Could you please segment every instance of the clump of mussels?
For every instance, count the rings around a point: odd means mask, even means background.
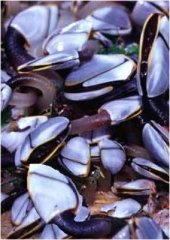
[[[169,140],[168,136],[169,118],[168,80],[169,52],[169,1],[71,1],[43,2],[3,1],[1,10],[2,20],[2,42],[1,51],[2,59],[1,82],[1,146],[2,180],[1,193],[2,227],[6,211],[10,211],[10,220],[13,226],[8,232],[3,233],[3,238],[20,239],[26,238],[51,239],[75,238],[150,239],[168,239],[169,215],[168,209],[169,161]]]

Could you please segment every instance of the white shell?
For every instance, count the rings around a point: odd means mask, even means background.
[[[90,209],[86,207],[82,206],[81,207],[76,215],[77,216],[73,219],[77,222],[81,222],[85,221],[90,214]]]
[[[60,134],[61,132],[65,130],[69,123],[69,121],[67,118],[63,117],[55,117],[49,119],[33,131],[27,137],[23,143],[17,150],[15,156],[15,162],[16,166],[20,165],[22,161],[23,162],[26,162],[28,159],[33,150],[40,145],[54,138]]]
[[[81,83],[84,87],[84,88],[88,87],[116,81],[123,81],[128,79],[128,78],[136,68],[135,63],[129,58],[125,56],[120,54],[116,54],[104,55],[95,54],[90,61],[87,62],[83,64],[77,69],[69,74],[66,79],[65,84],[66,87],[73,86],[77,85]]]
[[[81,50],[88,39],[90,34],[92,25],[91,24],[89,21],[85,20],[81,20],[74,22],[60,30],[58,29],[51,34],[44,42],[43,46],[44,52],[47,52],[48,54],[52,54],[57,52],[71,50],[75,50],[79,51]]]
[[[4,70],[1,69],[0,71],[1,75],[1,83],[4,83],[8,81],[11,77],[11,76],[7,74]]]
[[[133,10],[131,14],[131,16],[134,23],[142,27],[145,21],[150,14],[158,12],[159,13],[161,12],[159,8],[160,7],[164,9],[168,14],[169,8],[169,6],[168,1],[154,1],[154,4],[152,4],[152,1],[137,1]],[[155,6],[157,5],[158,7]]]
[[[85,139],[81,137],[75,137],[71,139],[70,139],[62,150],[61,153],[63,165],[64,164],[74,175],[78,176],[82,176],[87,175],[89,171],[90,157],[90,149],[89,145]]]
[[[30,45],[32,45],[42,41],[43,40],[55,29],[57,25],[58,15],[58,10],[57,6],[52,5],[50,6],[34,6],[27,9],[23,11],[16,15],[16,17],[12,20],[11,25],[11,26],[19,31],[25,38]]]
[[[38,220],[40,218],[37,212],[33,206],[32,200],[31,200],[29,195],[27,192],[16,199],[13,204],[11,211],[11,217],[12,223],[16,225],[20,228],[24,227],[25,226],[29,225],[34,222]]]
[[[103,72],[100,76],[96,76],[96,77],[90,79],[83,83],[83,87],[88,87],[100,84],[107,83],[115,81],[123,81],[127,80],[130,75],[131,75],[134,70],[134,65],[133,61],[128,61],[128,60],[124,58],[125,61],[116,65],[111,69],[110,68],[107,72]],[[118,60],[120,56],[121,59],[121,55],[118,56],[118,55],[114,57],[116,58],[117,57],[117,61]],[[112,58],[112,65],[114,61]],[[102,66],[97,66],[100,67],[102,68]],[[105,61],[104,58],[103,61]],[[122,59],[123,61],[123,56]]]
[[[104,139],[109,138],[111,134],[110,127],[106,126],[102,127],[101,127],[89,132],[85,132],[81,134],[82,137],[86,139],[89,144],[99,143],[102,139]]]
[[[105,212],[109,212],[109,215],[113,217],[120,218],[127,218],[131,217],[141,210],[141,205],[135,200],[131,198],[127,198],[110,204],[107,204],[101,207],[101,211]]]
[[[159,32],[162,34],[168,46],[169,44],[169,21],[167,16],[163,16],[161,19]]]
[[[57,27],[59,28],[63,28],[76,21],[77,19],[74,13],[69,10],[71,9],[66,9],[60,8],[60,15],[58,21]]]
[[[112,173],[113,175],[118,173],[121,170],[125,163],[126,159],[126,157],[125,152],[123,148],[120,144],[115,141],[109,140],[108,139],[104,139],[99,142],[99,145],[101,153],[101,160],[104,167],[106,169]]]
[[[169,148],[167,144],[157,130],[153,128],[151,124],[148,123],[144,126],[142,135],[144,144],[146,148],[159,163],[162,163],[166,165],[167,166],[169,166]],[[167,133],[168,135],[168,130]],[[166,131],[165,129],[164,131]]]
[[[130,239],[131,238],[130,233],[129,225],[128,224],[120,230],[117,234],[112,237],[112,239]]]
[[[160,167],[154,163],[146,159],[142,158],[134,158],[131,165],[134,170],[138,173],[144,176],[152,179],[157,180],[168,182],[168,180],[166,179],[165,180],[163,176],[156,175],[156,173],[154,172],[149,171],[148,168],[151,169],[155,170],[155,171],[159,172],[163,175],[167,177],[166,178],[168,178],[168,172],[167,172],[161,167]]]
[[[136,233],[137,239],[164,239],[162,231],[160,227],[152,218],[145,217],[141,217],[136,220]]]
[[[117,188],[118,192],[120,188],[122,193],[123,190],[123,193],[133,195],[147,195],[151,194],[151,193],[156,191],[156,186],[154,182],[155,181],[144,179],[138,179],[130,182],[116,183],[113,185]]]
[[[2,202],[9,197],[9,195],[5,193],[1,192],[1,202]]]
[[[74,185],[62,174],[58,171],[48,166],[40,164],[30,164],[29,168],[27,185],[29,193],[36,209],[42,219],[47,223],[56,216],[62,212],[69,209],[76,210],[79,204],[79,198]]]
[[[40,125],[46,121],[47,121],[48,118],[45,116],[33,116],[31,117],[25,117],[21,118],[16,122],[19,129],[18,131],[10,131],[10,124],[5,125],[2,129],[1,132],[1,145],[7,149],[11,153],[17,150],[19,146],[23,143],[26,137],[29,133],[35,129]]]
[[[86,18],[88,20],[92,22],[93,26],[93,31],[98,31],[104,33],[106,33],[112,35],[125,35],[130,33],[132,29],[131,23],[127,12],[125,8],[123,6],[116,4],[112,5],[114,6],[107,6],[93,11],[91,15]]]
[[[2,111],[7,107],[12,95],[12,90],[7,84],[3,83],[1,83],[1,111]]]
[[[168,88],[169,82],[169,75],[168,71],[169,67],[169,52],[166,45],[165,44],[161,37],[158,37],[154,43],[152,49],[151,55],[149,61],[148,67],[147,84],[147,92],[149,97],[153,97],[158,96],[165,92]]]
[[[113,89],[113,87],[109,86],[110,87],[106,87],[98,90],[83,92],[79,93],[71,93],[65,92],[64,94],[65,98],[66,98],[73,101],[79,101],[90,100],[95,98],[106,94],[112,91]]]
[[[117,81],[124,81],[129,80],[130,77],[135,70],[136,66],[134,62],[129,58],[123,55],[119,54],[101,55],[95,54],[91,60],[80,65],[80,67],[71,72],[67,77],[65,81],[65,85],[66,89],[65,88],[64,96],[68,99],[74,101],[81,101],[93,99],[111,92],[114,88],[113,84]],[[76,88],[79,84],[82,90],[81,92],[77,92]],[[75,90],[70,91],[68,87],[75,87]],[[94,90],[94,86],[98,86],[98,89]]]
[[[155,36],[154,41],[150,50],[146,50],[148,51],[148,56],[146,60],[147,67],[145,75],[146,73],[146,86],[147,96],[151,98],[156,97],[162,94],[168,89],[169,81],[169,74],[167,70],[169,67],[169,51],[168,47],[169,43],[168,37],[169,39],[169,30],[168,25],[169,27],[169,22],[165,16],[160,15],[158,20],[158,30],[155,34]],[[143,59],[142,52],[145,47],[143,43],[143,38],[146,37],[145,34],[146,24],[148,24],[149,19],[152,18],[152,14],[148,19],[142,32],[140,43],[140,54],[139,58],[140,58],[137,71],[137,86],[139,94],[142,96],[143,94],[141,83],[142,80],[140,76],[141,74],[141,66]]]
[[[68,169],[73,175],[78,176],[84,177],[88,175],[89,171],[89,163],[88,165],[83,164],[68,160],[67,158],[63,158],[62,161],[62,163],[60,163],[64,166],[63,167]]]
[[[128,119],[129,118],[133,117],[133,115],[137,114],[140,110],[142,105],[141,102],[141,98],[138,96],[133,96],[129,97],[116,100],[111,101],[101,106],[98,111],[101,112],[102,110],[106,110],[110,115],[110,116],[112,123],[113,124],[117,124]]]
[[[68,50],[68,51],[64,51],[53,54],[39,58],[37,58],[31,61],[25,63],[19,66],[18,69],[19,72],[25,72],[30,71],[30,69],[34,71],[38,71],[48,69],[53,69],[57,70],[58,69],[62,69],[69,68],[74,66],[79,65],[80,61],[79,60],[79,56],[76,50]]]
[[[39,238],[42,239],[62,239],[67,237],[68,235],[61,230],[56,224],[46,224]]]
[[[40,219],[40,217],[35,208],[36,207],[32,207],[28,213],[19,226],[15,229],[16,231],[22,228],[26,228],[25,227],[30,225]]]
[[[30,194],[26,193],[22,195],[15,200],[12,206],[11,213],[11,217],[12,223],[16,225],[20,225],[22,221],[25,217],[27,213],[30,201],[29,196],[29,195]]]
[[[44,54],[42,49],[42,45],[39,41],[38,43],[36,43],[32,45],[30,45],[30,46],[27,50],[28,54],[32,56],[34,58],[39,58],[44,56]]]

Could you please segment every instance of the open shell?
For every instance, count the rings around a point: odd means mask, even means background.
[[[113,189],[112,187],[112,191],[117,193],[117,194],[134,196],[143,195],[149,195],[156,192],[156,186],[154,182],[155,181],[144,179],[140,179],[129,182],[119,182],[115,183]]]
[[[162,181],[166,183],[169,183],[169,177],[168,172],[154,163],[146,159],[142,158],[134,158],[131,165],[132,165],[132,167],[135,171],[144,176],[151,179],[156,180]]]

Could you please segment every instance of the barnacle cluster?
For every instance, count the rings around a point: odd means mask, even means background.
[[[39,239],[86,238],[141,239],[163,239],[169,237],[168,224],[169,144],[168,137],[169,115],[168,89],[169,77],[169,1],[48,1],[4,1],[1,8],[2,22],[2,32],[1,109],[2,122],[1,135],[2,189],[1,195],[2,227],[4,214],[9,210],[13,227],[9,233],[4,233],[3,238],[19,239],[35,237]]]

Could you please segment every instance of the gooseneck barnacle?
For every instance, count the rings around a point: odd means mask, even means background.
[[[34,7],[30,9],[23,11],[25,15],[22,12],[15,16],[11,21],[7,29],[7,32],[5,38],[5,47],[7,56],[11,64],[17,72],[19,66],[35,58],[28,53],[28,46],[29,48],[36,43],[42,41],[46,34],[47,34],[45,26],[39,28],[36,25],[35,29],[31,27],[30,16],[30,12],[36,19],[44,15],[48,20],[48,15],[53,14],[49,12],[54,11],[53,15],[57,9],[56,7],[51,7],[47,8],[42,6],[38,7]],[[35,107],[38,111],[42,111],[50,106],[53,102],[56,96],[57,89],[58,85],[62,85],[62,80],[58,75],[51,71],[42,71],[37,74],[33,74],[31,73],[18,75],[12,78],[9,82],[10,86],[15,91],[10,102],[10,106],[17,106],[18,108],[27,107]],[[26,23],[28,28],[25,32],[22,21],[25,21],[25,17],[26,15]],[[34,31],[38,30],[42,33],[40,35],[36,35]],[[46,22],[46,19],[43,20]]]
[[[144,25],[140,41],[140,46],[138,66],[138,85],[139,93],[142,97],[143,101],[143,107],[145,115],[148,121],[150,119],[155,120],[159,123],[166,126],[169,125],[169,116],[168,112],[169,107],[167,102],[165,99],[165,94],[167,90],[168,82],[168,75],[166,71],[164,71],[164,66],[157,62],[159,58],[159,62],[165,62],[167,65],[169,60],[168,57],[168,53],[169,49],[168,42],[168,33],[164,33],[162,29],[168,27],[168,18],[163,15],[158,13],[154,13],[149,16]],[[156,68],[158,68],[159,72],[156,72]],[[161,58],[158,57],[161,56]]]
[[[168,11],[169,7],[166,1],[152,2],[97,2],[75,1],[71,2],[39,3],[29,1],[16,4],[17,9],[10,9],[10,4],[3,3],[3,21],[2,56],[3,64],[1,92],[2,132],[2,192],[1,196],[2,218],[6,215],[6,211],[10,210],[10,220],[13,226],[3,237],[10,239],[24,239],[30,237],[42,239],[61,239],[66,238],[95,239],[165,239],[168,235],[167,227],[168,193],[169,175],[168,170],[169,164],[168,131],[168,84],[169,22]]]

